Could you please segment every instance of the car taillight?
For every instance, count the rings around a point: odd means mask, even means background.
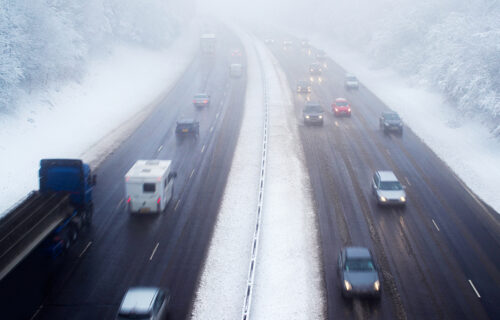
[[[204,103],[208,103],[208,100],[204,100]]]
[[[127,203],[130,203],[131,201],[131,197],[130,195],[127,199]]]
[[[158,197],[157,202],[157,204],[160,204],[161,202],[161,197]]]
[[[54,236],[53,239],[54,242],[58,242],[62,241],[62,238],[58,236]]]
[[[196,103],[196,100],[193,100],[193,103]]]

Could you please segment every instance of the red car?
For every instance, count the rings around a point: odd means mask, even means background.
[[[342,115],[350,117],[351,115],[351,107],[348,101],[344,98],[337,98],[333,104],[332,105],[332,112],[333,112],[335,116],[342,116]]]

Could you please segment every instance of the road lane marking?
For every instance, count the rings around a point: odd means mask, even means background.
[[[39,306],[39,307],[30,319],[31,320],[35,319],[36,317],[42,309],[43,308],[43,304]]]
[[[205,150],[206,145],[203,145],[202,150],[201,148],[201,152],[202,154]]]
[[[180,202],[180,199],[179,199],[176,204],[174,208],[174,211],[176,211],[178,206]]]
[[[163,149],[163,145],[162,145],[158,148],[157,153],[158,153]]]
[[[339,123],[337,121],[333,122],[335,123],[335,126],[339,127]]]
[[[159,244],[159,242],[158,242],[155,247],[149,259],[150,262],[152,260],[154,256],[156,251],[157,251]]]
[[[408,178],[408,177],[405,176],[405,179],[409,187],[410,185],[411,187],[411,184]]]
[[[221,108],[223,106],[224,102],[222,100],[220,103]],[[218,113],[217,116],[218,118]]]
[[[216,117],[217,120],[220,114],[220,112],[217,112]]]
[[[195,169],[193,169],[189,177],[189,179],[191,179],[195,171]]]
[[[89,242],[83,250],[79,255],[79,257],[80,259],[91,245],[92,243],[92,241],[89,241]]]
[[[437,231],[441,231],[440,230],[435,221],[433,220],[435,219],[431,219],[433,223],[437,230]]]
[[[124,201],[123,197],[118,204],[116,208],[118,209],[120,206],[121,208],[121,206]]]
[[[481,297],[479,293],[474,285],[470,279],[468,280],[470,284],[478,298],[482,298]]]
[[[214,129],[213,125],[212,128],[211,126],[209,131],[212,132]]]

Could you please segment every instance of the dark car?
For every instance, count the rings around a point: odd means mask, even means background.
[[[395,112],[391,111],[389,112],[383,112],[380,117],[379,120],[379,125],[380,129],[384,131],[384,133],[392,132],[396,132],[400,134],[404,133],[403,132],[403,124],[402,120],[398,114]]]
[[[322,71],[322,65],[319,63],[311,63],[309,67],[309,73],[312,75],[321,75]]]
[[[297,87],[296,89],[298,93],[310,93],[311,91],[311,84],[310,82],[306,80],[302,80],[297,82]]]
[[[210,95],[209,95],[205,93],[197,93],[199,94],[195,94],[193,98],[193,105],[196,107],[208,107],[210,104]]]
[[[368,248],[360,247],[346,247],[341,249],[338,258],[338,276],[340,281],[342,296],[346,298],[356,296],[363,296],[380,297],[381,289],[381,284],[379,278],[378,269]]]
[[[323,107],[318,103],[312,102],[308,102],[303,109],[303,116],[304,122],[306,125],[311,124],[323,125],[324,111]]]
[[[192,119],[184,118],[186,119],[181,119],[177,121],[176,128],[175,132],[177,136],[187,135],[191,135],[198,136],[199,134],[199,121]]]

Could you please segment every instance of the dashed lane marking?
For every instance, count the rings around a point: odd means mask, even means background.
[[[92,242],[93,241],[89,241],[89,242],[83,250],[79,255],[79,258],[81,258],[85,253],[90,246],[91,246]]]
[[[433,220],[435,219],[431,219],[434,225],[438,232],[439,230],[440,232],[440,230],[435,221]]]
[[[408,177],[405,176],[405,179],[409,187],[410,185],[411,187],[411,184],[408,178]]]
[[[203,145],[202,150],[201,148],[201,152],[202,154],[205,150],[206,145]]]
[[[214,129],[213,125],[212,128],[211,126],[209,131],[212,132]]]
[[[43,304],[39,306],[39,307],[30,319],[31,320],[35,319],[39,313],[42,309],[43,308]]]
[[[339,127],[339,125],[338,121],[333,122],[335,123],[335,126]]]
[[[162,145],[158,148],[157,153],[158,153],[163,149],[163,145]]]
[[[478,291],[471,280],[469,279],[468,281],[473,289],[478,298],[482,298],[481,297]]]
[[[218,118],[220,114],[220,113],[219,111],[216,115],[216,119],[218,119]]]
[[[180,199],[179,199],[176,204],[174,208],[174,211],[176,211],[179,205],[180,201]]]
[[[152,260],[154,256],[156,251],[157,251],[159,244],[159,242],[158,242],[153,250],[153,251],[149,259],[150,262]]]
[[[189,178],[190,180],[195,172],[195,169],[194,168],[190,174]]]

